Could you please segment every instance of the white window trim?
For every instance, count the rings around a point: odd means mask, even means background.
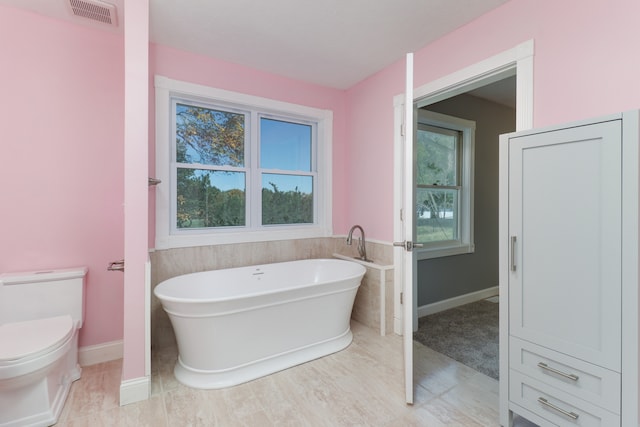
[[[155,75],[156,119],[156,178],[162,181],[156,188],[156,229],[155,248],[160,249],[264,241],[322,237],[332,236],[332,143],[333,111],[320,109],[254,96],[172,79]],[[171,220],[171,190],[174,185],[171,174],[171,124],[172,116],[171,97],[184,97],[246,106],[278,114],[298,116],[317,122],[317,138],[318,144],[316,156],[318,176],[317,189],[316,222],[312,224],[277,226],[266,226],[257,231],[220,230],[191,233],[172,233]]]
[[[474,182],[475,136],[476,122],[425,110],[418,110],[418,122],[443,128],[456,130],[462,132],[462,155],[461,182],[462,186],[459,209],[459,240],[425,243],[423,248],[416,249],[418,259],[420,260],[471,253],[475,251],[474,238]],[[415,225],[417,228],[417,221],[413,221]]]

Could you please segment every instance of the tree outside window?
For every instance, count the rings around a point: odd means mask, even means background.
[[[415,190],[416,212],[416,241],[423,244],[423,249],[419,249],[421,259],[471,252],[473,251],[473,151],[475,126],[473,122],[419,109],[416,137],[416,186]]]

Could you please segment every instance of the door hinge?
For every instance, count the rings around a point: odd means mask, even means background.
[[[402,305],[404,303],[403,298],[403,292],[400,292],[400,304]]]
[[[404,209],[400,209],[400,221],[404,221],[403,210]]]

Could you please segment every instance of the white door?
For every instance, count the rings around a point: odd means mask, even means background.
[[[620,370],[621,323],[620,310],[621,293],[622,189],[622,147],[621,120],[593,124],[511,138],[509,142],[509,229],[511,256],[509,279],[509,328],[512,335],[616,371]]]
[[[415,134],[413,91],[413,54],[409,53],[406,60],[406,84],[404,108],[404,132],[402,168],[403,172],[402,229],[402,240],[393,244],[398,247],[397,251],[401,251],[402,277],[403,344],[405,371],[405,388],[406,400],[407,404],[413,404],[413,362],[414,292],[416,281],[416,258],[413,253],[414,241],[414,165],[414,132]]]

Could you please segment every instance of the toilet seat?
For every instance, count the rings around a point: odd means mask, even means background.
[[[0,366],[8,366],[29,361],[51,352],[68,342],[74,333],[74,325],[70,315],[4,324],[0,326],[0,362]]]

